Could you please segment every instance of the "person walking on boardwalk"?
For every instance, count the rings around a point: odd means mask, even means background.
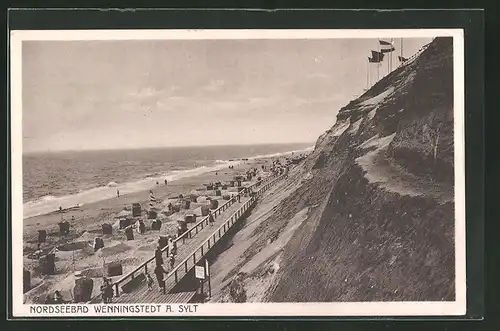
[[[172,237],[171,236],[168,240],[169,249],[172,254],[176,255],[177,253],[177,246]]]
[[[210,226],[213,226],[215,221],[213,215],[211,211],[209,209],[209,215],[208,213],[209,221]]]
[[[160,290],[163,290],[165,286],[165,281],[164,283],[163,275],[168,273],[164,270],[163,265],[157,264],[155,268],[154,272],[156,276]]]
[[[241,196],[239,193],[237,196],[238,203],[240,203]]]
[[[158,245],[156,250],[155,253],[155,259],[156,265],[163,265],[164,261],[163,260],[161,247]]]
[[[103,277],[103,283],[101,286],[101,294],[103,301],[103,303],[112,303],[112,299],[114,294],[112,285],[111,280],[106,277]]]
[[[170,260],[169,258],[170,264],[170,268],[173,269],[174,269],[175,261],[175,257],[173,253],[170,254]]]
[[[149,292],[151,290],[152,290],[154,282],[153,278],[151,277],[149,273],[146,273],[146,276],[148,287]]]

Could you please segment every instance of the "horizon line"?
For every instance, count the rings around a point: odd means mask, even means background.
[[[255,143],[227,144],[219,144],[197,145],[186,145],[164,146],[144,146],[140,147],[110,148],[83,149],[67,149],[47,150],[43,150],[23,151],[22,154],[25,155],[32,154],[53,153],[76,152],[85,152],[108,151],[133,150],[149,149],[180,148],[213,147],[224,147],[247,146],[279,145],[306,144],[310,144],[314,145],[316,141],[291,142],[285,142]]]

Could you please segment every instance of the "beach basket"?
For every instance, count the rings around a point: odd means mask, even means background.
[[[207,185],[206,188],[208,190],[212,190],[213,189],[213,185]]]
[[[120,229],[123,229],[131,225],[131,220],[127,218],[121,218],[119,222],[120,222]]]
[[[215,195],[217,196],[221,196],[221,190],[215,190]]]
[[[222,191],[223,190],[227,190],[227,185],[225,184],[221,186]]]
[[[156,219],[157,217],[157,211],[153,210],[149,210],[148,213],[148,219]]]
[[[31,272],[25,269],[23,271],[23,293],[25,293],[31,289]]]
[[[96,239],[95,237],[94,244],[94,252],[97,252],[99,249],[104,248],[104,242],[102,238],[98,237]]]
[[[187,214],[185,217],[185,221],[188,223],[195,223],[196,221],[196,215],[194,214]]]
[[[184,209],[189,209],[190,207],[190,205],[191,201],[189,200],[183,200],[182,204]]]
[[[50,275],[54,275],[55,273],[55,255],[56,254],[52,253],[41,257],[39,261],[41,269],[43,274]]]
[[[38,230],[38,243],[45,243],[46,241],[47,234],[46,230]]]
[[[196,203],[198,199],[198,196],[194,194],[191,194],[190,197],[190,201],[194,203]]]
[[[141,215],[142,209],[140,204],[138,203],[133,203],[132,206],[132,216],[135,217],[140,217]]]
[[[61,236],[66,235],[70,232],[69,231],[70,226],[69,222],[65,221],[58,223],[59,227],[59,232]]]
[[[110,277],[119,276],[123,274],[123,268],[121,263],[117,262],[112,262],[107,265],[107,276]]]
[[[213,200],[210,201],[210,209],[217,209],[218,207],[218,200],[213,199]]]
[[[88,278],[80,278],[75,280],[75,285],[73,290],[74,294],[74,299],[75,303],[86,302],[90,301],[92,296],[93,288],[94,283],[92,279]]]
[[[203,216],[207,216],[209,212],[210,207],[206,205],[205,206],[201,206],[201,215]]]
[[[152,230],[160,231],[161,229],[162,222],[158,219],[157,219],[153,221],[151,226]]]
[[[162,249],[168,245],[168,237],[166,236],[160,236],[158,242],[159,247]]]
[[[127,240],[134,240],[134,236],[132,227],[130,226],[129,226],[125,229],[125,233]]]
[[[235,182],[236,181],[232,180],[230,182],[230,187],[234,187],[235,186]]]
[[[105,223],[106,224],[102,224],[102,232],[104,236],[104,234],[107,235],[111,235],[112,233],[112,225]]]
[[[180,212],[181,208],[181,205],[180,204],[176,204],[172,206],[172,210],[175,212]]]
[[[223,198],[225,200],[230,200],[230,195],[224,195]]]

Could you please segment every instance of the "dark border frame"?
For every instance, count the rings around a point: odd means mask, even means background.
[[[111,10],[85,9],[11,9],[8,13],[8,30],[86,29],[300,29],[345,29],[436,28],[464,28],[465,58],[466,182],[467,296],[467,314],[463,316],[394,317],[360,318],[346,317],[301,317],[300,320],[376,320],[380,321],[409,320],[475,320],[482,319],[484,315],[484,278],[484,167],[484,12],[480,10],[319,10],[225,10],[219,9],[205,10],[161,9]],[[216,317],[204,318],[187,316],[185,317],[152,317],[147,319],[167,321],[190,320],[297,320],[292,317],[258,318],[240,317]],[[7,143],[7,173],[6,198],[10,201],[11,186],[10,177],[10,110],[6,113]],[[49,320],[48,318],[16,318],[12,316],[11,287],[11,278],[9,274],[7,286],[8,307],[7,312],[9,318],[15,320]],[[7,235],[6,245],[8,253],[12,240],[9,221],[7,221],[5,231]],[[10,203],[6,209],[6,221],[11,219]],[[7,270],[11,270],[12,260],[9,252]],[[116,320],[125,318],[103,317],[100,320]],[[142,318],[126,318],[126,320],[146,320]],[[93,318],[78,318],[78,320],[96,320]],[[50,320],[69,320],[63,317]],[[9,85],[11,77],[7,77]]]

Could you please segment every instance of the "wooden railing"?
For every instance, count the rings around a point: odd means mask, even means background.
[[[243,215],[254,205],[259,197],[276,182],[284,177],[286,175],[280,175],[274,181],[269,181],[256,191],[254,195],[252,196],[222,224],[203,242],[187,257],[182,261],[170,272],[167,275],[163,280],[165,282],[173,276],[176,285],[196,264],[196,263],[203,259],[204,255],[218,242],[241,217]],[[166,291],[166,285],[163,289],[165,294]]]
[[[212,211],[213,218],[215,218],[230,207],[232,205],[247,191],[257,186],[261,186],[257,192],[261,192],[264,187],[266,191],[272,180],[273,184],[277,175],[270,175],[253,184],[246,187],[241,191],[240,191],[229,200],[216,209]],[[137,274],[148,273],[148,264],[155,260],[155,255],[131,271],[117,280],[112,284],[115,288],[115,296],[120,296],[120,285],[127,282],[134,280]],[[173,240],[175,246],[181,240],[183,241],[194,236],[202,229],[209,224],[209,216],[206,216],[182,234]],[[90,303],[96,303],[100,298],[102,294],[100,293],[91,299]],[[168,258],[169,252],[169,244],[161,249],[163,254],[165,252]]]

